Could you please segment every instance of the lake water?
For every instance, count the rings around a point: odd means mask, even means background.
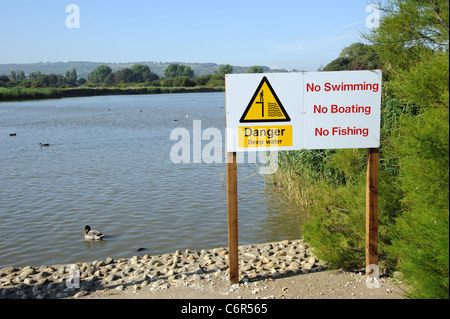
[[[218,128],[224,137],[225,115],[225,93],[190,93],[177,94],[108,96],[0,103],[0,267],[65,263],[127,257],[135,255],[172,253],[177,249],[207,249],[227,245],[226,165],[224,160],[220,163],[173,163],[169,153],[178,140],[170,140],[170,133],[176,128],[184,128],[190,132],[190,143],[193,143],[193,120],[201,120],[201,129]],[[298,215],[281,202],[276,193],[266,185],[263,175],[255,173],[259,167],[255,164],[238,163],[239,244],[252,244],[300,237]],[[86,224],[105,233],[105,241],[92,243],[84,241],[82,231]],[[40,147],[39,143],[50,143],[50,147]],[[208,143],[202,140],[202,148]],[[146,250],[136,252],[139,247]]]

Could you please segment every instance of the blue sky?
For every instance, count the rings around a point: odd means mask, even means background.
[[[94,0],[28,0],[0,0],[0,63],[26,63],[67,61],[122,62],[154,61],[159,62],[207,62],[245,66],[262,65],[283,68],[289,70],[296,69],[312,71],[336,58],[344,47],[361,40],[360,33],[368,30],[365,21],[370,14],[365,10],[371,0],[318,0],[314,1],[294,0],[260,1],[246,0],[146,0],[116,0],[112,1]],[[68,4],[76,4],[80,10],[80,28],[67,28],[66,19],[70,14],[65,11]]]

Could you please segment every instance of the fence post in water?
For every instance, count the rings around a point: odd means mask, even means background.
[[[371,269],[370,265],[378,265],[378,182],[379,160],[379,148],[367,148],[367,165],[366,188],[366,275],[369,277]]]
[[[229,267],[229,275],[231,284],[235,284],[239,282],[238,252],[238,214],[237,191],[237,171],[236,152],[227,152],[227,195],[228,217],[228,233]]]

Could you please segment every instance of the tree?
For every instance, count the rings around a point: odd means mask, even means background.
[[[21,70],[18,75],[18,80],[21,81],[25,80],[25,75],[23,70]]]
[[[74,84],[75,86],[77,82],[77,73],[75,68],[73,68],[70,74],[71,80]]]
[[[157,75],[151,71],[148,65],[138,64],[136,64],[131,67],[131,69],[133,73],[133,81],[139,83],[144,82],[148,82],[152,81],[157,80],[159,79],[158,75]]]
[[[166,69],[164,73],[166,78],[174,78],[178,76],[186,76],[189,78],[193,78],[195,74],[193,70],[188,66],[183,65],[175,63],[174,64],[170,64]]]
[[[231,65],[227,64],[225,65],[221,65],[217,71],[214,73],[217,75],[223,76],[227,74],[232,74],[233,72],[233,67]]]
[[[114,82],[117,84],[124,83],[128,83],[133,82],[133,74],[132,70],[128,68],[125,68],[114,72]]]
[[[326,71],[356,70],[371,70],[381,68],[381,65],[378,56],[375,51],[373,46],[358,42],[342,49],[339,57],[331,62],[321,70]]]
[[[380,26],[364,37],[369,40],[370,45],[359,43],[343,49],[340,56],[323,69],[337,69],[370,68],[371,61],[383,70],[383,94],[381,115],[380,176],[379,221],[379,269],[400,270],[408,287],[408,296],[416,298],[449,298],[449,85],[449,0],[384,0],[377,5],[383,12]],[[328,167],[333,167],[344,179],[329,178],[335,174],[312,175],[313,181],[301,183],[317,165],[311,169],[308,165],[311,161],[302,161],[304,153],[318,155],[315,150],[298,153],[287,171],[301,171],[302,180],[294,179],[296,183],[315,191],[306,198],[314,204],[306,202],[309,217],[304,226],[304,237],[314,248],[316,255],[336,267],[355,266],[364,267],[364,229],[364,219],[360,213],[365,201],[365,176],[364,169],[366,157],[363,150],[334,150],[329,156],[315,156]],[[298,165],[306,172],[290,167],[298,161],[304,165]],[[291,189],[285,181],[285,189]]]
[[[208,81],[206,85],[212,87],[216,87],[225,86],[225,78],[223,75],[213,74]]]
[[[95,84],[99,84],[103,83],[105,79],[112,71],[112,70],[109,66],[105,65],[101,65],[91,72],[88,76],[88,80],[91,82]]]
[[[155,81],[159,80],[159,76],[155,73],[148,69],[143,72],[142,75],[143,82],[148,82]]]
[[[212,76],[212,74],[207,74],[195,78],[195,82],[200,86],[205,86],[211,78]]]
[[[392,0],[388,1],[378,1],[377,5],[383,13],[381,22],[379,27],[372,32],[363,36],[374,45],[377,52],[386,67],[386,71],[404,70],[427,58],[435,52],[440,51],[448,51],[449,41],[449,0],[423,0],[419,1],[407,0]]]
[[[65,79],[66,77],[66,82],[68,85],[75,86],[77,83],[77,73],[75,68],[73,68],[71,72],[67,71],[66,72]]]
[[[250,69],[246,72],[249,73],[264,73],[263,67],[261,66],[256,66],[258,65],[254,66],[250,67]]]
[[[176,87],[192,87],[196,85],[196,83],[188,77],[186,76],[180,76],[173,79],[173,86]]]
[[[383,70],[389,79],[389,93],[402,102],[399,123],[388,142],[392,146],[385,153],[391,157],[396,158],[399,169],[398,183],[402,192],[402,206],[401,213],[395,220],[395,228],[391,231],[393,234],[391,252],[399,262],[397,266],[403,274],[403,279],[411,288],[408,295],[415,298],[449,298],[449,125],[449,0],[391,0],[378,4],[384,14],[379,27],[365,37],[372,42],[383,65]]]
[[[17,81],[16,71],[15,73],[15,71],[11,71],[10,73],[10,77],[9,78],[11,82]]]
[[[340,57],[332,61],[323,68],[323,71],[338,71],[349,70],[350,59],[344,57]]]
[[[58,79],[57,75],[53,74],[49,74],[51,75],[48,75],[48,86],[52,87],[56,87],[58,83],[57,84],[58,80]]]
[[[6,83],[10,82],[10,78],[8,76],[4,75],[0,75],[0,87],[6,87]]]
[[[131,66],[131,70],[133,74],[134,78],[134,81],[140,83],[140,82],[144,82],[143,75],[144,72],[150,70],[148,66],[146,65],[140,64],[136,64]]]
[[[103,82],[104,85],[107,86],[111,86],[115,84],[115,77],[114,73],[109,73],[111,74],[108,74]]]
[[[42,73],[39,71],[35,72],[30,72],[29,74],[29,78],[32,80],[38,79],[41,75]]]

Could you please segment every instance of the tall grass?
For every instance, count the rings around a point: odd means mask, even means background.
[[[13,88],[12,89],[0,88],[0,101],[26,100],[31,99],[42,99],[55,98],[59,98],[63,97],[62,89],[52,88],[25,88],[21,89]]]
[[[224,91],[224,87],[217,87],[213,88],[209,87],[128,87],[124,88],[116,87],[81,87],[77,88],[0,88],[0,101],[16,101],[21,100],[44,99],[71,97],[93,96],[104,95],[117,95],[140,94],[153,94],[203,92],[220,92]]]
[[[286,201],[307,216],[302,231],[306,240],[314,247],[316,255],[328,261],[330,267],[339,267],[357,269],[363,269],[365,261],[365,201],[366,149],[340,149],[336,150],[307,150],[284,152],[279,153],[279,168],[273,178],[279,186],[277,190]],[[399,172],[398,158],[391,152],[392,144],[389,137],[398,125],[398,119],[402,113],[409,112],[399,107],[401,103],[394,98],[385,96],[382,103],[382,141],[380,149],[380,188],[379,207],[379,246],[380,266],[389,269],[395,265],[395,261],[386,252],[391,243],[392,235],[390,230],[395,218],[400,213],[402,193],[397,180]]]
[[[278,161],[279,167],[276,173],[272,176],[274,184],[277,185],[278,191],[282,194],[281,198],[287,203],[293,206],[300,211],[307,213],[310,206],[315,205],[315,197],[314,195],[317,191],[317,185],[325,179],[319,174],[314,174],[307,166],[303,165],[302,157],[304,157],[304,153],[301,151],[287,151],[283,152],[280,152]]]

